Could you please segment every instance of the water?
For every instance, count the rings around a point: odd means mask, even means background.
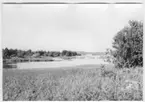
[[[84,65],[88,65],[93,64],[91,65],[98,64],[110,64],[106,62],[105,62],[101,59],[75,59],[71,60],[66,60],[60,61],[46,62],[31,62],[17,63],[17,68],[20,69],[24,69],[39,68],[51,68],[66,67],[73,66]]]

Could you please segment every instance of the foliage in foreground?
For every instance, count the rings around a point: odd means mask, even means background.
[[[143,96],[143,79],[142,81],[143,75],[142,68],[130,69],[120,69],[122,70],[116,69],[114,70],[110,68],[106,69],[103,65],[101,69],[97,68],[83,69],[77,69],[57,70],[53,71],[45,70],[32,70],[4,70],[3,83],[3,99],[4,101],[21,100],[44,100],[63,101],[67,100],[72,101],[79,101],[83,100],[83,101],[87,100],[88,101],[93,100],[91,101],[104,100],[113,100],[111,101],[120,100],[142,100]]]
[[[123,67],[128,67],[128,68],[130,67],[143,66],[143,23],[138,21],[129,21],[129,26],[124,27],[124,28],[117,33],[113,40],[114,40],[113,44],[113,48],[116,50],[112,51],[114,50],[110,50],[109,52],[106,53],[110,53],[113,57],[114,65],[115,63],[116,67],[122,68]]]

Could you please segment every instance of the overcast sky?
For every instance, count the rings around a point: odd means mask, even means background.
[[[3,5],[2,14],[2,25],[3,29],[2,38],[2,47],[15,48],[21,49],[44,50],[60,50],[60,51],[64,49],[68,50],[87,51],[97,52],[104,51],[109,47],[111,47],[112,39],[116,33],[126,25],[128,24],[128,20],[143,20],[143,4],[118,4],[114,5],[102,4],[89,4],[79,5],[67,4],[35,5]]]

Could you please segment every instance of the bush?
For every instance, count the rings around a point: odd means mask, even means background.
[[[120,68],[125,67],[129,68],[130,67],[143,66],[143,23],[138,21],[129,21],[129,26],[124,27],[122,30],[117,33],[118,34],[114,37],[113,48],[115,49],[113,52],[113,50],[109,52],[112,56],[113,55],[114,60],[113,60],[116,66]]]

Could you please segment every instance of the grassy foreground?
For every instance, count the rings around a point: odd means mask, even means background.
[[[8,70],[4,69],[3,72],[3,99],[4,101],[17,100],[51,100],[63,101],[67,100],[72,101],[79,101],[83,100],[83,101],[87,100],[88,101],[93,100],[91,101],[98,100],[114,100],[112,101],[119,100],[143,100],[143,69],[141,68],[129,69],[114,69],[113,67],[109,66],[105,66],[105,68],[104,68],[100,66],[93,65],[89,65],[87,66],[80,66],[72,68],[43,69],[39,69],[35,70],[34,69],[28,70],[20,70],[16,69]]]

